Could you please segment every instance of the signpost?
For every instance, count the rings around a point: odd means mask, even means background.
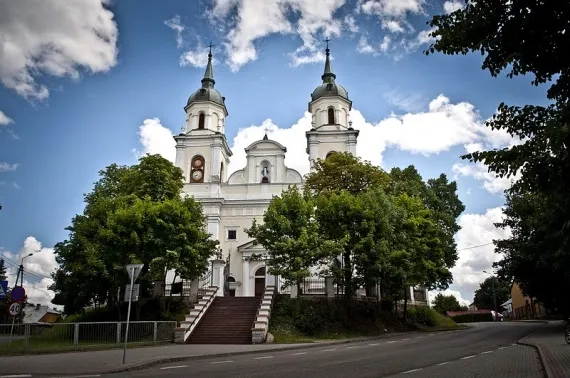
[[[10,305],[9,310],[10,315],[15,317],[16,316],[20,313],[21,309],[21,307],[20,303],[16,302],[15,302]]]
[[[0,281],[0,299],[4,299],[6,296],[8,288],[8,281]]]
[[[133,296],[134,282],[139,275],[143,267],[143,264],[130,264],[125,267],[129,275],[130,280],[129,301],[127,317],[126,325],[125,338],[124,348],[123,355],[123,364],[125,364],[126,358],[126,351],[128,339],[129,323],[131,310],[132,300]],[[137,293],[138,295],[138,288]]]
[[[19,302],[24,300],[25,298],[25,290],[23,287],[19,286],[16,286],[12,289],[11,294],[11,300],[15,302]]]

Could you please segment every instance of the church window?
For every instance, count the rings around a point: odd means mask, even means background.
[[[266,267],[261,267],[256,270],[255,275],[257,277],[261,276],[265,276],[266,274]]]
[[[329,107],[331,108],[328,108],[328,124],[332,124],[330,125],[336,124],[335,119],[335,111],[333,107]]]
[[[228,235],[227,239],[230,240],[237,240],[237,230],[228,230]]]
[[[200,113],[199,115],[198,124],[198,129],[204,129],[205,127],[205,115],[204,113]]]
[[[204,181],[204,170],[205,162],[203,157],[198,155],[198,156],[193,157],[191,161],[190,174],[190,182],[195,183],[203,183]]]

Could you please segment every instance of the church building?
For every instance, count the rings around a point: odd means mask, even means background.
[[[176,165],[183,170],[185,177],[184,192],[201,202],[207,219],[207,230],[213,238],[219,241],[225,273],[222,278],[225,290],[219,290],[218,295],[243,296],[254,296],[262,294],[267,283],[276,278],[268,276],[264,261],[254,259],[265,252],[262,246],[255,244],[243,230],[250,227],[254,218],[261,222],[273,195],[278,195],[290,185],[304,186],[304,178],[299,172],[285,165],[286,147],[266,135],[261,139],[250,144],[245,150],[247,158],[246,166],[230,174],[227,169],[232,155],[225,133],[226,119],[229,114],[223,96],[215,87],[212,63],[212,55],[210,50],[206,70],[199,89],[190,96],[184,109],[187,116],[180,134],[175,136],[176,144]],[[312,172],[316,159],[323,159],[333,151],[357,153],[356,148],[359,131],[352,128],[349,114],[352,103],[345,88],[338,84],[330,63],[330,51],[327,45],[325,65],[321,83],[313,92],[307,108],[312,115],[311,129],[306,131],[307,147],[307,162]]]

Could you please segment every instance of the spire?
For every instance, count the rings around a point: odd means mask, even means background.
[[[204,88],[209,88],[207,87],[213,88],[215,83],[215,81],[213,77],[212,58],[212,47],[214,46],[211,42],[209,46],[209,48],[208,61],[205,73],[203,79],[201,80],[203,89]]]
[[[336,76],[332,71],[332,67],[330,61],[330,50],[328,44],[331,41],[328,39],[325,40],[326,44],[326,56],[324,73],[322,76],[323,83],[333,83],[336,77]]]

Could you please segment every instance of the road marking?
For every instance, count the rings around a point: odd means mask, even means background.
[[[334,351],[337,349],[335,348],[331,349],[323,350],[323,352],[327,352]]]
[[[93,378],[102,376],[98,374],[96,375],[85,375],[69,376],[65,376],[63,377],[70,378]],[[50,377],[53,378],[64,378],[62,377]],[[0,376],[0,378],[2,378],[5,376]]]
[[[159,368],[162,370],[175,369],[181,368],[185,368],[189,366],[187,365],[181,365],[177,366],[173,366]]]
[[[367,344],[370,346],[376,346],[380,344],[378,343],[375,343],[371,344]]]
[[[411,339],[408,338],[404,338],[406,339],[402,339],[402,341],[407,341]]]
[[[460,359],[464,360],[469,359],[475,357],[475,355],[470,355],[472,356],[467,356]]]
[[[414,369],[403,372],[402,374],[406,374],[419,371],[423,369],[419,368],[418,369]]]
[[[0,376],[0,378],[28,378],[33,376],[30,374],[22,374],[20,375],[4,375]]]
[[[299,353],[294,353],[290,355],[296,356],[294,355],[305,355],[308,353],[306,352],[297,352]]]
[[[415,339],[419,339],[424,337],[422,336],[419,336],[415,337]]]
[[[445,365],[450,363],[449,360],[448,362],[443,362],[436,365],[439,366]]]
[[[389,344],[397,342],[395,341],[388,341],[387,343]]]
[[[261,356],[263,357],[258,357],[254,358],[255,360],[266,359],[270,359],[274,357],[272,356]]]
[[[436,334],[431,333],[433,334],[429,334],[429,336],[434,336]]]
[[[235,361],[232,360],[229,360],[225,361],[221,361],[211,362],[211,364],[218,364],[231,363]]]
[[[503,346],[504,347],[500,347],[497,349],[501,350],[507,348]]]
[[[359,348],[359,346],[351,346],[347,347],[347,349],[350,349]]]
[[[492,351],[486,351],[484,352],[480,353],[482,354],[488,354],[494,352]]]

